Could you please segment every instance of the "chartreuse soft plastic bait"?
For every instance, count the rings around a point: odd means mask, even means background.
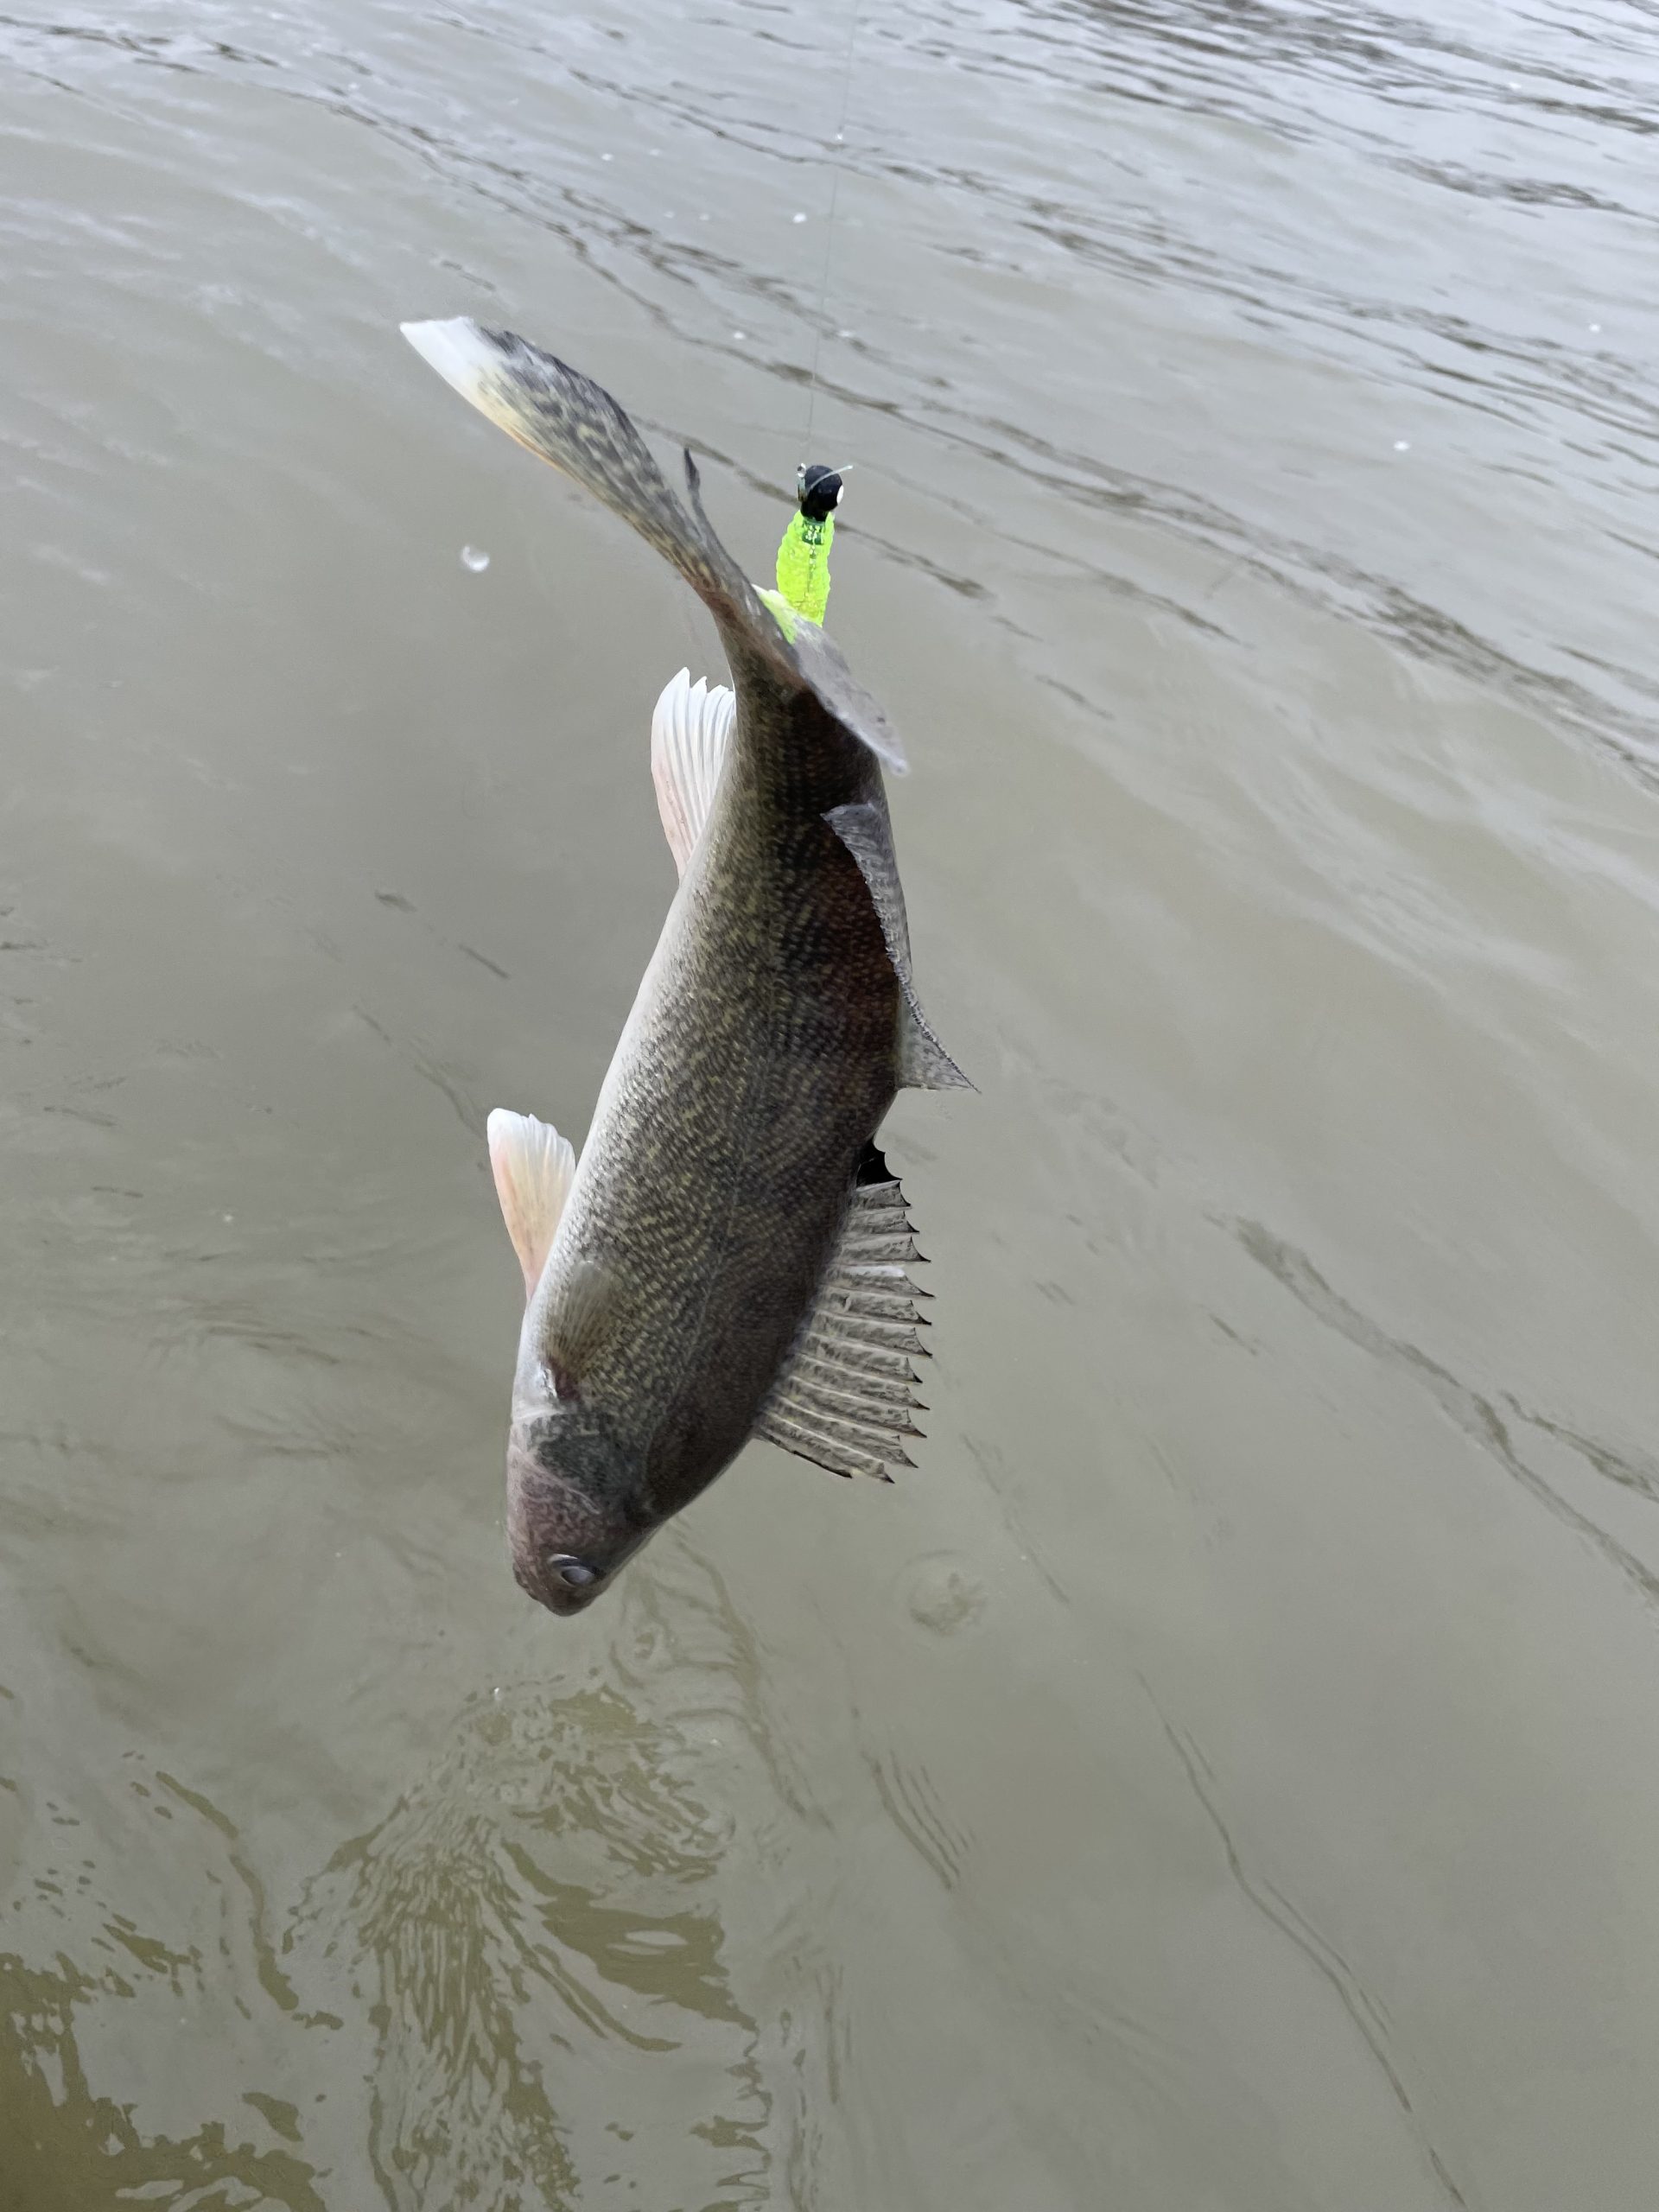
[[[792,611],[822,625],[831,584],[829,559],[835,528],[835,512],[843,494],[842,473],[821,465],[803,465],[798,474],[798,509],[785,532],[778,550],[776,567],[777,592]]]

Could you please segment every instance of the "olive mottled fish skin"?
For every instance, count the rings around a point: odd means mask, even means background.
[[[582,482],[673,563],[712,611],[732,668],[736,716],[717,791],[611,1065],[521,1342],[508,1460],[509,1531],[516,1576],[529,1592],[560,1614],[582,1610],[652,1532],[710,1483],[747,1440],[819,1286],[849,1203],[858,1162],[899,1088],[901,987],[861,867],[824,817],[833,808],[862,804],[887,822],[878,753],[902,764],[885,719],[815,623],[781,626],[708,524],[688,454],[689,509],[671,490],[615,400],[575,371],[510,334],[460,322],[410,328],[411,340],[457,389],[523,444]]]
[[[565,1356],[561,1282],[597,1262],[605,1302],[593,1347],[575,1360],[580,1402],[607,1414],[643,1478],[644,1504],[656,1520],[677,1511],[718,1473],[745,1441],[819,1283],[846,1208],[859,1155],[897,1090],[898,984],[862,875],[823,815],[848,800],[880,801],[880,774],[871,755],[804,691],[786,697],[753,666],[735,669],[738,709],[732,744],[711,818],[688,868],[603,1090],[553,1255],[541,1351],[550,1369]]]

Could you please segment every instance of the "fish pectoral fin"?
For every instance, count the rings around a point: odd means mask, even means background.
[[[598,1347],[609,1333],[615,1316],[617,1281],[610,1268],[589,1254],[575,1259],[564,1272],[555,1310],[550,1319],[549,1343],[558,1353],[562,1368],[577,1384]]]
[[[734,717],[735,702],[733,691],[722,685],[709,686],[702,677],[693,685],[684,668],[664,687],[652,714],[651,750],[652,769],[662,823],[678,871],[682,877],[711,810]]]
[[[901,1186],[873,1143],[867,1146],[843,1226],[813,1305],[755,1426],[754,1434],[842,1476],[862,1474],[891,1482],[890,1468],[912,1466],[903,1441],[921,1435],[912,1416],[925,1408],[915,1393],[914,1357],[926,1357],[918,1332],[927,1325],[918,1308],[925,1297],[906,1274],[906,1265],[920,1260]]]
[[[856,863],[871,897],[890,959],[900,987],[902,1003],[899,1043],[899,1078],[901,1085],[935,1090],[974,1089],[973,1084],[943,1046],[922,1012],[912,982],[907,924],[889,823],[883,807],[865,801],[833,808],[823,817]]]
[[[489,1114],[486,1128],[492,1173],[507,1230],[524,1272],[527,1300],[540,1280],[575,1172],[575,1157],[572,1147],[553,1127],[531,1116],[498,1109]]]

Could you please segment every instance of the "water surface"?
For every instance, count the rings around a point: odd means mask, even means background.
[[[5,770],[0,834],[0,2199],[24,2212],[791,2208],[823,2212],[1651,2212],[1659,2156],[1659,15],[1637,0],[1386,10],[1187,0],[646,6],[114,3],[0,19]],[[518,1598],[504,1565],[499,1463],[519,1294],[481,1140],[496,1103],[582,1129],[672,887],[645,763],[650,703],[678,665],[719,672],[709,629],[645,548],[461,407],[397,340],[398,319],[461,311],[549,341],[613,387],[659,440],[694,440],[721,530],[764,574],[798,460],[858,462],[836,556],[836,631],[906,735],[916,772],[893,792],[924,1003],[981,1096],[902,1098],[887,1132],[935,1267],[931,1439],[901,1487],[848,1485],[757,1446],[578,1623],[555,1624]]]

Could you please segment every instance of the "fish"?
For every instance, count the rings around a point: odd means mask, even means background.
[[[751,582],[707,518],[696,461],[684,451],[685,496],[677,495],[628,415],[601,385],[518,335],[461,318],[402,326],[415,350],[482,414],[625,519],[677,569],[711,613],[730,669],[730,686],[674,677],[652,716],[651,768],[679,884],[601,1089],[582,1153],[537,1116],[496,1109],[486,1123],[493,1176],[526,1296],[512,1389],[506,1469],[508,1548],[518,1585],[553,1614],[569,1617],[590,1605],[658,1528],[696,1497],[755,1436],[840,1475],[883,1478],[912,1464],[923,1296],[908,1271],[920,1258],[906,1195],[874,1140],[899,1089],[971,1089],[920,1010],[882,773],[906,765],[889,722],[821,625]]]

